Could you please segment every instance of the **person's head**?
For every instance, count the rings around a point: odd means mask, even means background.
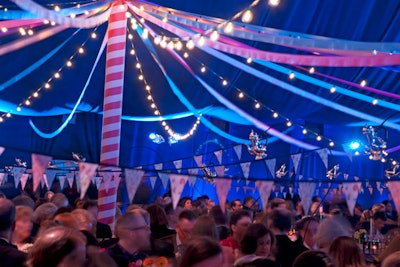
[[[71,212],[71,213],[75,218],[78,223],[79,227],[79,230],[84,231],[86,231],[94,235],[96,234],[96,220],[93,216],[88,210],[82,209],[76,209]]]
[[[307,216],[296,222],[296,229],[298,230],[303,241],[306,246],[312,249],[315,245],[315,236],[318,230],[319,225],[319,221],[316,217]]]
[[[400,267],[400,251],[397,251],[390,255],[385,259],[383,261],[380,266],[383,267]]]
[[[320,250],[328,251],[329,247],[335,238],[342,236],[352,236],[353,231],[351,226],[349,222],[346,218],[339,216],[331,216],[333,217],[328,217],[321,221],[317,232],[315,238],[316,243]]]
[[[54,192],[50,191],[48,191],[44,194],[44,198],[46,201],[50,201],[54,195]]]
[[[31,208],[33,210],[35,208],[35,204],[34,200],[30,197],[26,195],[19,195],[15,197],[12,200],[15,206],[27,206]]]
[[[242,237],[244,233],[247,228],[252,222],[252,216],[247,210],[241,209],[243,210],[238,210],[231,213],[229,224],[230,227],[234,238],[239,241]]]
[[[232,201],[231,204],[231,210],[234,211],[238,210],[243,209],[243,205],[240,199],[236,199]]]
[[[212,207],[209,212],[209,214],[214,220],[217,226],[220,225],[222,225],[226,226],[227,224],[227,215],[225,214],[224,213],[219,205]]]
[[[146,208],[147,211],[150,215],[150,225],[157,226],[157,225],[162,226],[168,226],[168,218],[164,208],[157,204],[151,204],[147,207]]]
[[[352,237],[344,236],[340,236],[335,239],[332,243],[329,248],[329,254],[334,260],[337,266],[338,267],[347,267],[345,266],[361,267],[365,265],[365,259],[363,253],[360,248],[356,242]]]
[[[132,251],[141,250],[148,250],[150,247],[150,234],[151,234],[149,225],[141,214],[133,212],[123,214],[119,217],[116,223],[115,233],[119,240],[119,244],[126,249],[131,249]]]
[[[180,267],[205,267],[203,266],[212,267],[218,267],[222,266],[223,258],[221,245],[220,247],[219,242],[208,237],[196,237],[189,242],[181,260]]]
[[[192,233],[193,228],[197,218],[196,214],[191,210],[185,209],[180,212],[178,216],[178,221],[176,229],[178,235],[180,240],[183,244],[187,243],[190,240]]]
[[[275,198],[268,202],[267,207],[267,211],[270,212],[276,208],[285,208],[287,207],[286,202],[284,199],[279,198]]]
[[[216,240],[219,240],[218,231],[217,232],[217,227],[213,219],[213,218],[208,215],[202,215],[197,218],[195,223],[194,224],[192,232],[192,238],[194,238],[197,236],[208,236]]]
[[[8,236],[10,232],[14,226],[15,220],[16,209],[13,203],[9,200],[5,198],[0,198],[0,236],[2,237],[9,238],[9,236]]]
[[[86,239],[82,233],[75,229],[62,226],[56,226],[48,229],[39,236],[30,250],[28,255],[27,264],[28,267],[40,267],[45,266],[66,267],[68,266],[81,267],[85,266],[86,256]]]
[[[271,231],[264,226],[264,225],[259,223],[255,223],[248,226],[240,242],[240,249],[242,253],[246,255],[253,254],[259,256],[266,257],[270,256],[271,252],[271,248],[274,242],[274,237]]]
[[[314,250],[309,250],[304,252],[297,256],[293,264],[293,267],[336,267],[336,266],[333,260],[326,252]]]
[[[57,207],[55,204],[51,203],[44,203],[35,209],[33,215],[32,219],[34,223],[39,224],[40,224],[46,221],[52,220],[53,217],[58,208]]]
[[[387,219],[386,213],[381,211],[380,211],[373,214],[373,224],[374,228],[380,231],[385,225],[385,223]]]
[[[63,207],[69,206],[69,202],[67,197],[62,193],[55,193],[51,198],[50,202],[56,205],[58,208]]]
[[[272,210],[271,216],[270,218],[271,222],[270,226],[272,231],[276,234],[280,234],[287,233],[290,229],[292,225],[293,221],[293,213],[287,209],[285,208],[276,208]]]
[[[246,196],[244,199],[244,203],[243,205],[249,209],[256,211],[258,210],[258,203],[254,198],[250,196]]]
[[[30,237],[33,226],[32,218],[33,214],[33,211],[31,207],[27,206],[16,206],[15,227],[13,235],[13,240],[15,240],[15,242],[22,242],[29,237]]]
[[[190,197],[183,197],[179,202],[179,206],[185,209],[192,209],[192,198]]]
[[[54,217],[54,222],[58,225],[62,225],[66,227],[69,227],[74,229],[79,230],[79,225],[77,219],[76,221],[76,217],[69,212],[68,213],[64,213],[58,214]]]
[[[97,220],[98,216],[98,205],[97,200],[85,200],[82,206],[82,208],[89,211],[96,220]]]

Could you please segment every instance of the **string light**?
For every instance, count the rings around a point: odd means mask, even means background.
[[[313,67],[312,66],[309,70],[309,73],[312,74],[315,72],[315,68]]]
[[[244,98],[244,93],[242,92],[240,92],[238,96],[240,98]]]
[[[217,30],[213,30],[213,31],[210,36],[210,40],[215,41],[217,41],[219,38],[219,34]]]
[[[248,9],[244,11],[242,15],[242,22],[247,23],[251,22],[253,18],[253,14],[251,10],[249,9]]]
[[[295,78],[295,74],[292,72],[290,72],[289,77],[289,79],[293,80]]]
[[[228,21],[225,26],[224,28],[224,32],[228,34],[233,32],[234,26],[232,22],[230,21]]]
[[[336,87],[334,86],[333,85],[330,89],[330,93],[332,93],[332,94],[336,92]]]
[[[364,87],[365,87],[367,83],[366,80],[362,80],[360,83],[361,86]]]

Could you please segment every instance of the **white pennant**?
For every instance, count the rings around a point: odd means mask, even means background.
[[[171,187],[171,193],[173,205],[174,210],[176,208],[179,201],[185,185],[188,179],[188,176],[184,175],[172,174],[170,175]]]
[[[214,166],[214,168],[216,172],[218,177],[224,177],[225,171],[225,167],[222,165],[218,166]]]
[[[20,183],[21,181],[21,189],[24,190],[29,177],[29,174],[25,173],[21,176]]]
[[[2,155],[2,154],[5,150],[5,148],[0,146],[0,155]]]
[[[310,182],[303,182],[299,184],[299,190],[298,188],[299,195],[301,199],[301,203],[303,207],[305,214],[308,214],[311,204],[311,199],[316,186],[316,183]]]
[[[66,177],[70,188],[74,187],[73,186],[74,178],[74,172],[68,172],[67,174],[66,172]]]
[[[323,162],[325,166],[325,168],[328,168],[328,149],[326,148],[321,149],[317,150],[317,152]]]
[[[265,160],[266,165],[272,176],[273,177],[275,177],[276,174],[275,170],[276,166],[276,158],[271,158],[273,159],[269,159]]]
[[[354,215],[354,209],[361,187],[361,182],[355,182],[353,183],[344,183],[343,186],[342,190],[345,195],[346,200],[348,208],[349,211],[352,216]]]
[[[182,165],[182,160],[177,160],[172,162],[174,163],[176,170],[177,168],[178,173],[181,173]]]
[[[60,184],[60,189],[63,190],[65,186],[66,177],[65,175],[61,175],[59,176],[58,177],[59,182]]]
[[[83,199],[87,191],[93,177],[95,176],[97,168],[98,168],[98,164],[89,163],[83,162],[79,162],[79,166],[80,188],[80,198]]]
[[[157,163],[159,164],[154,164],[155,169],[158,170],[162,170],[163,166],[163,163]]]
[[[125,169],[125,178],[128,194],[129,200],[131,204],[132,202],[132,201],[141,182],[143,176],[145,172],[143,170],[129,169]]]
[[[196,168],[191,168],[193,169],[188,169],[189,177],[189,183],[192,187],[194,186],[196,181],[196,177],[198,173],[198,169]]]
[[[300,153],[296,154],[291,155],[291,158],[293,162],[294,166],[294,172],[297,174],[299,164],[301,157],[302,154]]]
[[[45,180],[47,188],[50,190],[50,188],[51,188],[55,178],[58,171],[56,170],[51,169],[47,169],[46,172],[46,180]]]
[[[36,190],[38,186],[40,182],[41,183],[43,176],[48,166],[51,161],[52,157],[36,154],[31,154],[32,166],[33,186],[33,191],[37,191]]]
[[[149,177],[152,189],[154,189],[157,178],[157,176],[151,176]]]
[[[20,181],[21,177],[25,172],[26,168],[22,167],[13,167],[12,171],[14,178],[15,188],[18,188],[18,185]]]
[[[247,179],[248,179],[249,176],[250,166],[251,163],[249,162],[243,162],[245,163],[240,163],[241,168],[243,172],[243,174],[246,180]]]
[[[8,174],[6,173],[0,173],[0,185],[3,185],[4,183],[7,179]]]
[[[214,153],[216,156],[219,164],[223,163],[222,162],[222,150],[217,150],[219,151],[215,151]]]
[[[199,168],[200,167],[202,166],[202,155],[197,155],[199,156],[194,156],[194,160]]]
[[[230,179],[216,179],[215,181],[216,191],[219,203],[219,205],[221,208],[224,213],[225,211],[225,204],[227,197],[228,194],[231,187],[232,180]]]
[[[168,183],[170,179],[170,174],[168,173],[159,172],[158,174],[160,178],[164,189],[166,190],[168,187]]]
[[[273,186],[274,181],[261,181],[259,180],[255,182],[255,183],[259,191],[260,196],[262,204],[262,209],[263,207],[264,212],[266,212],[267,204],[268,204],[268,200],[271,194]]]
[[[239,160],[241,160],[242,149],[242,145],[237,145],[233,147],[236,154]]]
[[[75,173],[75,177],[76,187],[78,192],[81,192],[81,182],[80,175],[79,171],[76,171]]]

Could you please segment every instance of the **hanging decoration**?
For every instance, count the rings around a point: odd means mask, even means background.
[[[398,170],[399,168],[399,163],[397,161],[393,160],[391,163],[392,167],[391,169],[385,170],[385,177],[388,179],[390,179],[399,175],[400,173]]]
[[[265,158],[267,155],[266,151],[267,147],[267,145],[263,143],[263,141],[259,136],[259,135],[252,130],[250,133],[249,138],[251,142],[251,146],[249,146],[247,145],[249,153],[252,155],[254,155],[256,160],[259,160]]]
[[[207,166],[203,164],[202,166],[201,164],[200,170],[203,172],[205,180],[208,182],[211,182],[209,183],[214,184],[214,179],[217,175],[218,174],[214,171],[211,171],[210,167]]]
[[[334,165],[332,169],[328,170],[326,174],[326,177],[331,180],[336,178],[341,174],[337,171],[339,171],[339,164],[335,164],[337,165]]]
[[[286,169],[286,164],[282,164],[278,170],[277,170],[275,174],[277,178],[283,178],[281,177],[287,176],[285,175],[289,172]]]
[[[387,144],[387,133],[385,130],[385,136],[380,136],[379,129],[372,126],[365,126],[362,130],[364,135],[365,135],[368,142],[366,146],[366,151],[365,152],[369,155],[369,159],[374,160],[380,160],[385,163],[385,157],[389,154],[386,152]]]

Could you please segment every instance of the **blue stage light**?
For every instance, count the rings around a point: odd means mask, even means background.
[[[359,141],[354,141],[350,143],[350,147],[352,150],[356,150],[360,148],[360,144],[361,145]]]

